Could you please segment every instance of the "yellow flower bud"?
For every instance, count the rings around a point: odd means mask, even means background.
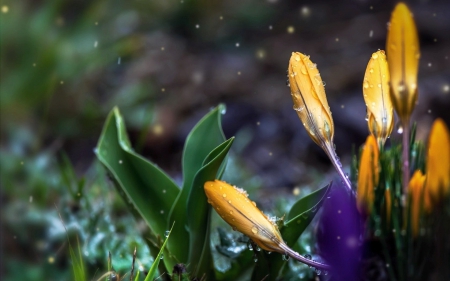
[[[389,91],[389,69],[384,51],[380,50],[374,53],[373,53],[367,66],[363,82],[363,90],[364,98],[367,108],[367,118],[369,130],[376,138],[379,145],[382,146],[390,135],[392,131],[394,123],[393,112],[393,108]]]
[[[294,52],[291,56],[288,69],[288,76],[294,107],[297,113],[308,133],[315,143],[322,147],[327,143],[332,143],[334,132],[334,126],[329,106],[326,98],[324,86],[316,64],[312,63],[308,56],[298,52]]]
[[[219,180],[209,181],[204,184],[204,188],[208,201],[220,216],[234,229],[246,235],[256,243],[261,248],[268,251],[273,251],[285,254],[286,249],[283,249],[285,244],[283,240],[276,224],[268,219],[256,206],[256,203],[250,200],[246,191]]]
[[[208,201],[220,216],[234,229],[246,235],[261,248],[267,251],[272,251],[287,255],[310,266],[321,269],[330,270],[330,266],[326,264],[306,258],[293,250],[283,241],[279,230],[276,224],[268,219],[266,215],[256,207],[256,203],[248,199],[248,195],[246,191],[219,180],[209,181],[204,184],[204,188]]]
[[[411,203],[410,210],[410,216],[412,232],[414,237],[417,236],[419,229],[420,212],[423,196],[423,188],[426,177],[422,173],[419,169],[413,175],[409,183],[408,192],[410,196],[410,205]]]
[[[450,190],[450,134],[448,128],[442,119],[436,119],[433,124],[429,135],[427,157],[427,166],[426,173],[427,177],[426,184],[426,189],[430,196],[433,203],[441,201],[444,197],[448,195]]]
[[[370,214],[372,207],[374,199],[374,187],[378,185],[379,173],[379,152],[377,143],[373,135],[369,135],[367,138],[363,148],[359,166],[358,175],[357,198],[357,206],[360,213],[366,214]]]
[[[393,105],[403,123],[407,122],[413,110],[417,99],[417,78],[420,54],[418,35],[413,17],[407,6],[403,3],[398,3],[395,8],[391,16],[390,25],[388,32],[386,49],[390,73],[390,86]]]

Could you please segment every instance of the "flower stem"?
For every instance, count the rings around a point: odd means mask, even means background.
[[[308,265],[317,269],[327,270],[331,270],[331,266],[327,264],[312,260],[305,257],[296,252],[287,246],[287,245],[283,243],[279,245],[285,252],[285,254],[291,257],[296,260]]]
[[[406,200],[408,191],[408,185],[410,177],[409,160],[409,146],[410,142],[409,133],[410,135],[409,119],[405,120],[404,119],[403,126],[402,147],[402,157],[403,165],[402,172],[403,178],[402,176],[403,188],[403,198],[402,202],[404,206],[404,204]]]
[[[332,144],[327,142],[323,148],[336,170],[339,174],[341,178],[350,192],[353,192],[350,180],[348,176],[344,172],[342,168],[342,165],[334,149]]]

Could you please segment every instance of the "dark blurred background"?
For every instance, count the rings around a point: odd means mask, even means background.
[[[310,55],[320,70],[335,123],[335,141],[338,154],[347,170],[353,148],[357,149],[368,134],[362,90],[364,72],[372,52],[384,48],[388,21],[396,1],[366,0],[326,1],[285,1],[281,0],[201,1],[186,0],[166,1],[73,0],[23,1],[1,0],[1,37],[0,130],[2,223],[2,259],[11,254],[18,262],[1,263],[2,272],[14,280],[9,269],[25,266],[20,261],[28,247],[31,262],[46,260],[56,255],[33,252],[55,253],[58,249],[43,240],[18,235],[37,218],[20,219],[30,215],[30,210],[50,210],[52,220],[58,212],[65,212],[68,218],[89,203],[81,200],[70,177],[64,176],[66,171],[77,181],[88,180],[95,199],[104,191],[100,168],[94,161],[94,149],[108,112],[117,105],[125,118],[131,139],[137,151],[158,164],[178,182],[182,182],[181,161],[183,143],[191,128],[206,112],[220,103],[226,104],[227,110],[222,120],[226,137],[237,136],[233,149],[234,163],[258,179],[258,185],[269,193],[280,188],[290,189],[297,186],[322,184],[336,176],[325,154],[309,138],[293,110],[285,73],[291,53],[296,50]],[[406,1],[414,15],[420,38],[421,52],[419,76],[419,101],[412,118],[418,123],[417,137],[426,141],[429,125],[438,116],[450,124],[450,0]],[[71,191],[66,202],[61,185]],[[391,141],[399,138],[395,128]],[[67,209],[65,202],[76,210]],[[115,226],[120,225],[116,217]]]

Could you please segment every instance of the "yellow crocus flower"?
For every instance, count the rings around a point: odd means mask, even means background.
[[[329,105],[328,104],[322,79],[316,65],[312,62],[308,56],[298,52],[293,52],[290,59],[287,74],[292,97],[294,105],[294,109],[297,113],[306,130],[313,141],[321,147],[328,156],[340,175],[349,190],[351,190],[351,185],[350,181],[343,171],[342,166],[336,154],[333,142],[334,132],[334,126]]]
[[[379,163],[378,165],[379,153],[378,146],[375,138],[373,135],[369,135],[367,138],[363,148],[359,166],[358,174],[357,199],[357,206],[360,213],[365,214],[370,214],[372,207],[374,199],[374,187],[378,185],[379,173]]]
[[[280,244],[284,243],[280,233],[276,224],[270,221],[265,214],[256,207],[256,203],[250,200],[246,191],[219,180],[206,182],[204,185],[205,192],[209,202],[216,211],[232,228],[241,232],[250,238],[261,248],[268,251],[273,251],[283,253],[285,252],[280,248]]]
[[[372,55],[367,66],[363,82],[363,90],[364,98],[367,108],[367,118],[369,130],[376,138],[380,146],[384,145],[385,141],[390,135],[392,131],[394,123],[393,108],[389,91],[389,70],[385,54],[383,50],[380,50],[372,54]]]
[[[267,251],[272,251],[288,255],[293,258],[304,263],[317,268],[329,270],[330,266],[326,264],[316,261],[307,258],[294,251],[285,243],[275,222],[270,221],[266,215],[256,207],[256,203],[250,200],[246,191],[219,180],[209,181],[204,184],[204,188],[208,201],[219,215],[234,229],[246,235],[261,248]]]
[[[436,119],[433,124],[429,136],[427,154],[427,166],[426,173],[427,177],[426,184],[426,192],[430,195],[432,203],[438,202],[448,195],[450,190],[450,134],[448,128],[442,119]]]
[[[417,31],[413,17],[407,6],[403,3],[398,3],[392,13],[388,32],[386,48],[390,74],[390,91],[394,107],[403,124],[407,124],[410,116],[415,106],[417,99],[417,78],[420,54],[419,43]]]
[[[423,196],[423,191],[424,183],[426,178],[419,169],[413,175],[410,181],[408,186],[410,198],[410,216],[412,232],[414,237],[416,237],[418,233],[419,229],[420,212]]]
[[[289,62],[288,73],[288,78],[294,105],[294,109],[297,113],[308,133],[314,142],[323,148],[332,143],[334,135],[334,127],[333,120],[331,116],[331,112],[326,98],[324,86],[319,72],[315,64],[311,62],[310,57],[298,52],[293,52]]]

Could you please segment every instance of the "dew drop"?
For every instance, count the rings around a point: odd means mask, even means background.
[[[229,211],[230,215],[233,215],[233,211]]]
[[[320,269],[318,269],[317,267],[315,271],[318,276],[320,276],[322,272]]]
[[[300,57],[301,56],[297,55],[296,54],[295,59],[297,62],[300,61]]]
[[[166,232],[165,230],[165,237],[167,238],[169,236],[170,232],[168,229]]]
[[[254,259],[255,264],[258,260],[258,258],[256,256]]]
[[[311,260],[312,256],[311,258],[311,255],[307,254],[303,256],[305,257],[303,258],[309,259],[307,260]]]
[[[163,260],[164,256],[165,255],[161,254],[160,259],[161,260]]]
[[[373,53],[372,56],[373,59],[377,59],[378,58],[378,54],[377,53]]]
[[[225,193],[222,195],[225,199],[227,195]]]
[[[363,86],[365,89],[369,88],[369,83],[368,82],[365,82],[364,81]]]
[[[371,73],[375,72],[374,71],[373,68],[370,68],[369,71]]]
[[[258,229],[257,228],[253,226],[252,229],[251,229],[254,234],[257,234],[258,233]]]
[[[297,107],[294,105],[293,109],[297,111],[302,112],[304,110],[304,106],[302,105],[301,105]]]
[[[290,258],[290,256],[286,254],[285,253],[282,257],[283,262],[284,261],[288,261]]]

